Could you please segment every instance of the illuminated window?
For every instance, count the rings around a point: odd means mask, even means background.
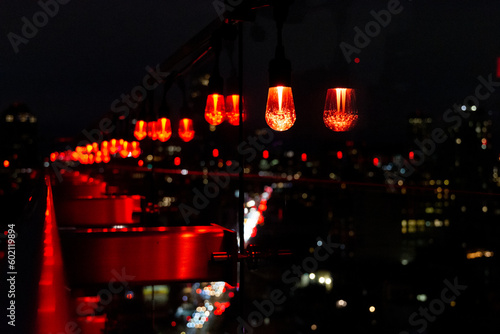
[[[416,231],[416,220],[412,219],[408,221],[408,233],[415,233]]]
[[[423,220],[418,220],[417,222],[418,230],[419,232],[423,232],[425,229],[425,221]]]

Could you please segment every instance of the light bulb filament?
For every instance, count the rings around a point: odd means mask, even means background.
[[[278,93],[278,103],[279,107],[278,112],[282,113],[282,106],[283,90],[283,86],[279,86],[277,87]]]

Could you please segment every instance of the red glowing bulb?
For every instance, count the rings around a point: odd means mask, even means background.
[[[224,98],[224,96],[219,94],[211,94],[207,96],[207,101],[205,111],[205,118],[208,123],[215,126],[221,124],[224,120],[226,116]]]
[[[326,126],[332,130],[338,132],[351,130],[357,122],[358,114],[356,104],[356,98],[354,89],[346,88],[335,88],[331,89],[328,89],[325,104],[323,119]]]
[[[147,136],[153,140],[157,140],[158,139],[158,135],[156,127],[157,123],[156,121],[149,121],[151,122],[147,122]]]
[[[103,156],[101,151],[97,151],[95,155],[95,162],[97,163],[101,163],[103,160]]]
[[[179,136],[183,141],[188,142],[192,140],[194,138],[195,132],[193,129],[193,122],[191,119],[185,118],[180,120],[178,132]]]
[[[135,123],[134,135],[137,140],[143,140],[147,135],[147,124],[145,121],[141,120],[137,120],[136,125]]]
[[[111,139],[109,146],[109,153],[112,154],[116,154],[118,152],[119,148],[118,143],[116,139]]]
[[[109,153],[109,142],[105,140],[101,142],[101,146],[100,149],[103,153],[105,155]]]
[[[125,158],[129,155],[130,151],[130,147],[129,149],[130,143],[126,141],[123,141],[122,147],[119,153],[122,158]]]
[[[296,119],[296,115],[293,98],[291,87],[277,86],[279,87],[270,87],[268,97],[265,116],[266,121],[270,128],[277,131],[285,131],[292,127]]]
[[[130,150],[132,157],[137,158],[140,156],[141,152],[140,145],[138,141],[134,141],[129,144],[130,148]]]
[[[227,120],[231,125],[238,126],[240,117],[239,116],[239,102],[240,96],[236,94],[234,94],[226,97],[226,118]],[[244,111],[243,112],[243,121],[245,121],[246,115]]]
[[[172,132],[171,127],[171,123],[169,119],[165,117],[164,117],[157,120],[156,128],[158,141],[165,142],[171,138]]]

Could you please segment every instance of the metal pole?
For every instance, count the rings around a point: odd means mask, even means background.
[[[239,160],[240,169],[239,174],[239,186],[238,209],[238,222],[240,247],[240,256],[242,260],[239,263],[239,284],[240,306],[240,314],[244,319],[245,313],[245,301],[244,303],[245,295],[244,285],[245,275],[245,264],[244,260],[245,252],[244,227],[244,168],[245,160],[243,154],[239,153]],[[243,142],[243,67],[243,22],[240,22],[238,32],[238,77],[239,99],[239,123],[238,142],[239,144]],[[244,328],[243,333],[247,331]]]

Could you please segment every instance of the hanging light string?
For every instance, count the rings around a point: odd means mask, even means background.
[[[171,124],[170,117],[169,119],[170,114],[167,101],[167,94],[168,90],[172,84],[174,80],[170,80],[165,82],[164,87],[162,98],[158,112],[158,117],[156,126],[157,136],[159,141],[164,142],[168,141],[171,137],[172,133]],[[174,76],[169,76],[170,78]]]
[[[280,1],[275,1],[274,16],[276,22],[277,36],[277,44],[275,54],[275,58],[270,61],[269,66],[269,90],[265,116],[266,122],[270,128],[276,131],[285,131],[292,127],[296,120],[296,116],[291,85],[291,63],[285,56],[282,35],[283,25],[288,13],[289,1],[278,0]]]
[[[275,59],[271,60],[269,68],[270,81],[269,83],[271,87],[282,86],[291,87],[291,63],[285,56],[285,52],[283,42],[283,29],[284,23],[288,14],[288,8],[289,4],[288,1],[279,0],[275,1],[275,5],[273,13],[273,16],[276,22],[277,36],[277,43],[275,51]]]
[[[338,132],[349,131],[356,125],[358,118],[356,95],[355,89],[351,88],[349,66],[346,59],[341,52],[341,48],[336,48],[334,55],[333,68],[333,81],[335,88],[328,89],[326,97],[323,115],[323,119],[325,126],[333,131]],[[338,6],[337,25],[337,41],[341,40],[343,24],[345,20],[348,2],[345,2]]]
[[[142,95],[140,101],[138,101],[139,105],[136,109],[136,121],[134,131],[134,135],[137,140],[142,140],[146,138],[147,136],[147,125],[145,117],[145,105],[146,101]]]
[[[193,128],[192,111],[188,104],[185,84],[183,80],[179,80],[178,85],[182,93],[183,98],[183,102],[179,112],[184,116],[179,121],[178,136],[185,142],[189,142],[194,138],[195,132]]]
[[[208,88],[209,92],[207,99],[205,111],[205,118],[208,123],[215,126],[221,124],[225,119],[225,104],[223,90],[224,81],[219,72],[219,63],[222,44],[222,33],[220,30],[216,30],[213,34],[211,41],[212,47],[215,53],[215,61],[213,71],[210,77]]]

